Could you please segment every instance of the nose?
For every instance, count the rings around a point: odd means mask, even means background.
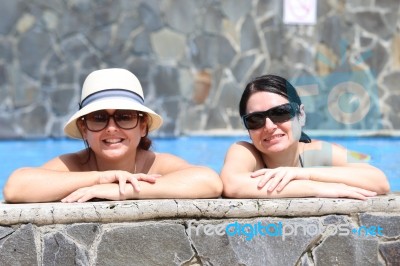
[[[268,117],[264,118],[266,119],[265,121],[264,130],[268,131],[272,131],[276,129],[277,127],[277,125]]]
[[[111,129],[116,130],[118,128],[117,124],[116,124],[113,116],[110,116],[106,129],[107,129],[107,131],[113,130]]]

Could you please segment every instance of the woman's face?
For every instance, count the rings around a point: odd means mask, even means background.
[[[304,125],[304,119],[305,117],[303,104],[300,107],[300,114],[285,122],[279,123],[273,123],[268,116],[265,120],[265,125],[259,129],[249,130],[249,134],[256,148],[265,154],[283,151],[287,149],[293,145],[297,145],[301,135],[301,130]],[[288,100],[280,95],[268,92],[257,92],[251,95],[247,103],[247,108],[246,113],[259,112],[266,111],[277,106],[288,103]]]
[[[138,147],[141,137],[145,136],[146,132],[146,123],[143,118],[137,116],[129,119],[138,119],[137,126],[131,129],[122,129],[115,121],[115,117],[110,117],[107,126],[103,129],[99,131],[91,131],[87,126],[88,121],[80,121],[79,125],[83,138],[86,139],[96,156],[109,159],[118,159],[123,158],[128,154],[132,154]],[[117,110],[101,110],[109,115],[114,115]],[[120,109],[117,113],[122,116],[127,114],[121,113]],[[97,113],[95,112],[85,116],[89,118],[90,116]],[[126,120],[125,118],[121,117],[121,121]],[[100,119],[98,117],[91,119]],[[138,114],[135,111],[134,114]],[[120,122],[122,125],[124,122]]]

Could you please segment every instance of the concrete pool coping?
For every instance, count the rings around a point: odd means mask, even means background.
[[[0,203],[0,225],[9,225],[29,223],[38,225],[84,223],[92,222],[105,223],[127,222],[166,219],[216,219],[270,217],[300,217],[321,216],[329,214],[348,214],[368,212],[391,213],[400,213],[400,192],[394,192],[388,195],[373,197],[365,201],[340,198],[296,198],[274,199],[168,199],[142,200],[112,201],[101,201],[82,203],[60,203],[56,202],[50,203],[10,204]]]

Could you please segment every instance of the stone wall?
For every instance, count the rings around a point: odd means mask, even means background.
[[[236,200],[228,199],[193,200],[136,200],[117,202],[96,202],[69,204],[57,203],[35,204],[0,204],[0,265],[198,265],[302,265],[361,265],[400,265],[400,193],[376,197],[364,201],[345,199],[317,199],[313,198],[295,199]],[[241,235],[235,233],[235,226],[250,229],[261,225],[272,225],[267,230],[257,229],[258,235],[251,235],[249,230]],[[230,225],[229,234],[224,229]],[[279,223],[284,224],[279,232]]]
[[[138,76],[144,88],[147,104],[165,117],[165,124],[158,134],[162,136],[206,132],[244,130],[238,115],[238,102],[244,86],[251,78],[266,73],[279,74],[291,80],[299,89],[308,112],[307,129],[312,130],[371,130],[389,133],[400,128],[400,7],[399,0],[361,0],[317,1],[317,23],[313,25],[288,25],[283,22],[283,0],[205,0],[106,0],[102,1],[80,0],[17,0],[11,1],[3,0],[0,15],[0,138],[64,136],[61,128],[69,116],[77,110],[81,84],[85,76],[94,69],[113,67],[126,67]]]

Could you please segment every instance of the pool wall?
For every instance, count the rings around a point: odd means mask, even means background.
[[[68,204],[58,203],[32,204],[0,204],[0,265],[187,265],[363,265],[400,265],[400,193],[385,196],[375,197],[364,201],[345,199],[317,199],[313,198],[293,199],[238,200],[226,199],[192,200],[137,200],[113,202],[99,202]],[[263,231],[260,224],[268,227]],[[248,232],[258,232],[258,234],[248,234]],[[247,227],[247,231],[240,230]]]
[[[399,87],[400,77],[400,2],[396,0],[374,1],[317,1],[316,23],[307,24],[283,22],[285,11],[283,3],[288,1],[275,0],[233,1],[225,0],[207,1],[185,0],[163,1],[73,1],[15,0],[3,2],[0,15],[0,138],[63,137],[63,125],[78,108],[80,90],[84,77],[94,69],[110,67],[124,67],[135,73],[143,85],[147,105],[164,117],[164,125],[156,134],[163,136],[189,134],[200,131],[207,132],[221,131],[228,134],[233,130],[244,130],[238,114],[238,103],[245,84],[251,79],[265,73],[278,74],[288,78],[298,89],[307,111],[307,130],[335,130],[340,133],[349,130],[370,130],[389,133],[394,130],[400,131]]]

